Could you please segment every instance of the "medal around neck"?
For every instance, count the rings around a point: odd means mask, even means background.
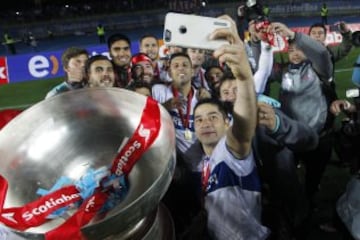
[[[192,139],[192,133],[190,129],[186,128],[184,134],[185,138],[187,141],[191,141]]]

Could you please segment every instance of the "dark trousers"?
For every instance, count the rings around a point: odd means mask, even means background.
[[[16,53],[16,49],[14,44],[12,43],[10,44],[8,44],[8,48],[10,53],[13,55],[17,54]]]
[[[322,24],[327,25],[328,21],[327,20],[327,16],[323,16],[321,17],[322,21]]]
[[[99,42],[101,43],[105,43],[106,42],[105,35],[100,35],[98,36],[99,38]]]
[[[318,192],[320,183],[324,172],[329,161],[331,157],[334,140],[334,134],[331,130],[330,132],[319,138],[319,144],[314,150],[303,153],[300,156],[300,158],[303,162],[305,166],[305,183],[306,193],[309,199],[312,200],[315,194]]]
[[[281,218],[286,221],[291,229],[295,228],[300,225],[307,215],[307,209],[308,205],[304,191],[297,174],[296,163],[291,150],[285,148],[278,152],[268,152],[267,157],[263,158],[263,165],[260,169],[263,180],[269,187],[269,193],[268,197],[273,209],[276,212],[270,213],[273,217],[276,215],[281,215]],[[270,221],[274,223],[274,218]]]

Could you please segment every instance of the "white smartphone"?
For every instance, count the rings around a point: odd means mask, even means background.
[[[229,44],[229,42],[224,39],[209,40],[209,36],[215,29],[222,28],[230,28],[230,22],[226,20],[217,18],[207,17],[190,14],[174,13],[166,13],[164,27],[163,38],[164,44],[170,46],[178,46],[188,48],[196,48],[210,50],[214,50],[225,44]]]

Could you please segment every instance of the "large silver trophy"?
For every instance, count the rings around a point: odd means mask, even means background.
[[[90,168],[95,169],[110,165],[124,138],[131,137],[138,125],[146,102],[146,97],[127,90],[114,88],[95,88],[68,92],[40,102],[19,115],[0,131],[0,174],[6,178],[9,184],[5,207],[12,207],[21,206],[40,197],[36,194],[37,188],[50,189],[59,178],[65,176],[75,180],[79,178]],[[171,219],[160,202],[171,181],[175,166],[175,132],[171,118],[163,107],[159,105],[161,118],[161,127],[158,136],[152,145],[137,162],[129,175],[129,190],[125,198],[103,218],[91,222],[82,228],[82,232],[87,239],[172,239],[172,237],[163,237],[165,232],[172,236],[171,230]],[[44,233],[58,226],[66,220],[62,218],[55,218],[38,227],[34,227],[23,231],[11,230],[26,239],[44,239]]]

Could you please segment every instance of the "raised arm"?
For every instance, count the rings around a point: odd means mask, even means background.
[[[256,115],[257,111],[256,100],[256,96],[254,88],[254,82],[251,69],[247,57],[244,45],[239,36],[237,31],[235,22],[228,16],[222,16],[222,18],[228,19],[232,24],[231,29],[219,29],[214,32],[211,37],[214,39],[219,38],[226,38],[230,43],[230,45],[225,45],[214,51],[214,57],[218,58],[220,63],[226,63],[231,70],[236,79],[237,87],[237,93],[236,100],[234,104],[233,115],[233,123],[227,132],[227,145],[232,152],[239,158],[241,159],[245,157],[250,153],[251,147],[251,142],[254,135],[256,124]]]
[[[273,64],[273,53],[272,49],[270,45],[262,41],[261,42],[261,51],[259,61],[257,65],[258,66],[257,70],[254,75],[255,89],[256,93],[261,95],[264,91],[268,80],[272,72]]]
[[[352,43],[352,33],[345,22],[342,21],[337,24],[338,26],[339,31],[342,36],[342,40],[340,44],[335,46],[328,46],[328,48],[330,51],[334,59],[334,62],[336,62],[342,59],[347,56],[350,52],[352,48],[353,44]]]
[[[319,76],[322,81],[330,81],[332,77],[333,71],[333,66],[330,53],[321,43],[317,41],[302,33],[296,33],[283,24],[278,22],[271,23],[272,31],[273,31],[289,39],[289,41],[295,41],[298,48],[302,50],[311,63],[314,69]]]

